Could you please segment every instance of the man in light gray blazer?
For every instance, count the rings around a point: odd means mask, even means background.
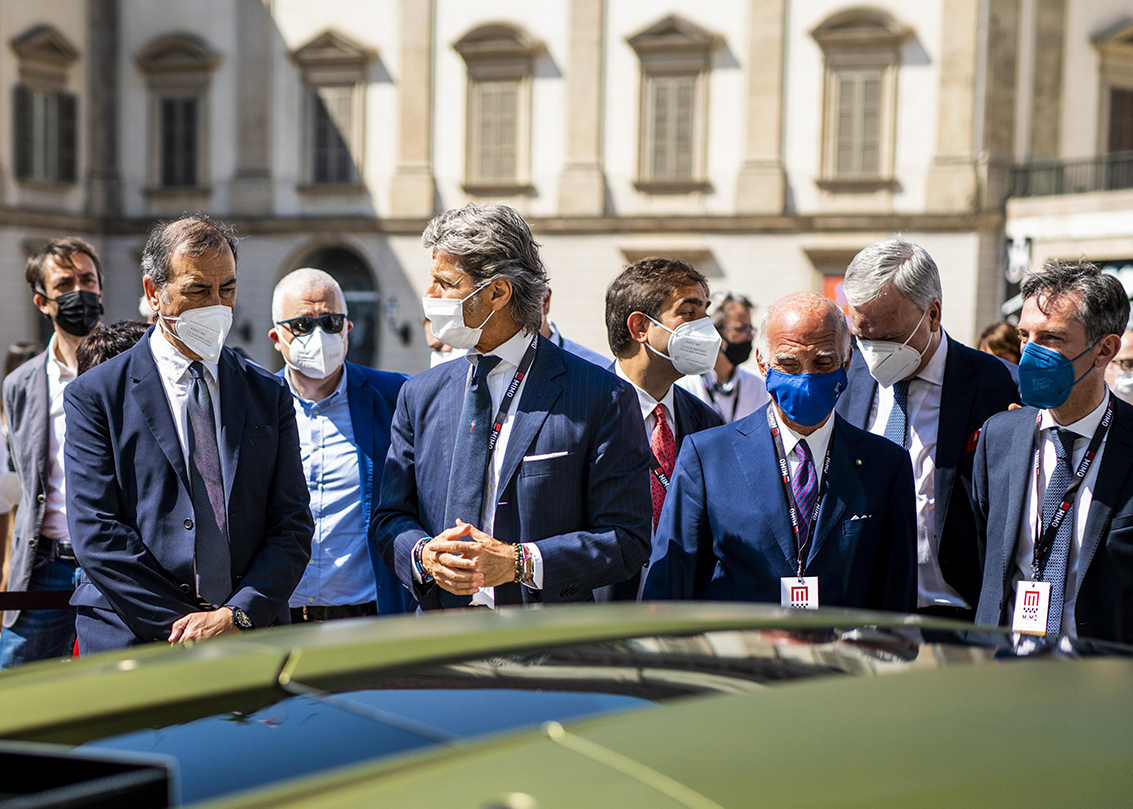
[[[97,325],[101,311],[102,274],[97,253],[86,241],[70,237],[52,240],[27,260],[25,273],[36,307],[53,321],[54,332],[46,351],[18,367],[3,382],[3,399],[9,427],[9,451],[22,487],[22,497],[13,533],[9,591],[69,591],[75,588],[80,571],[70,541],[66,515],[63,455],[65,432],[62,391],[76,377],[76,351],[80,342]],[[71,655],[75,640],[75,610],[66,606],[66,597],[60,597],[62,609],[43,609],[5,612],[0,640],[0,668],[41,659]]]

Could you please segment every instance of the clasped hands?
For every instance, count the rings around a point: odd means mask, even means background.
[[[496,586],[515,581],[515,546],[497,540],[471,525],[457,518],[455,527],[445,530],[424,545],[421,552],[421,565],[442,589],[456,595],[465,596],[475,594],[479,588]]]

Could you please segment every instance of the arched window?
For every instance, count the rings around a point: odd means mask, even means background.
[[[347,360],[356,364],[373,367],[377,364],[380,295],[369,267],[352,249],[333,246],[317,249],[309,254],[298,266],[323,270],[333,276],[342,287],[347,303],[349,320],[354,323],[354,328],[350,335]]]

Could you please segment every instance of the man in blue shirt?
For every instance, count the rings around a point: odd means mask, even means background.
[[[378,371],[345,362],[348,334],[354,325],[347,319],[347,307],[341,288],[331,275],[317,269],[299,269],[282,278],[274,292],[272,306],[273,328],[269,333],[286,366],[281,373],[291,391],[296,413],[303,467],[311,498],[310,506],[315,525],[310,564],[289,601],[293,623],[404,612],[415,605],[407,591],[368,545],[367,531],[378,492],[397,395],[405,375]]]

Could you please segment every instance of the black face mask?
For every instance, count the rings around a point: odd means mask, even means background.
[[[46,300],[57,302],[57,313],[54,318],[55,323],[64,331],[74,336],[85,337],[93,330],[104,310],[98,293],[82,290],[74,290]]]
[[[725,341],[724,345],[723,354],[728,361],[735,366],[739,366],[748,360],[752,352],[753,342],[751,339],[746,341],[736,342]]]

